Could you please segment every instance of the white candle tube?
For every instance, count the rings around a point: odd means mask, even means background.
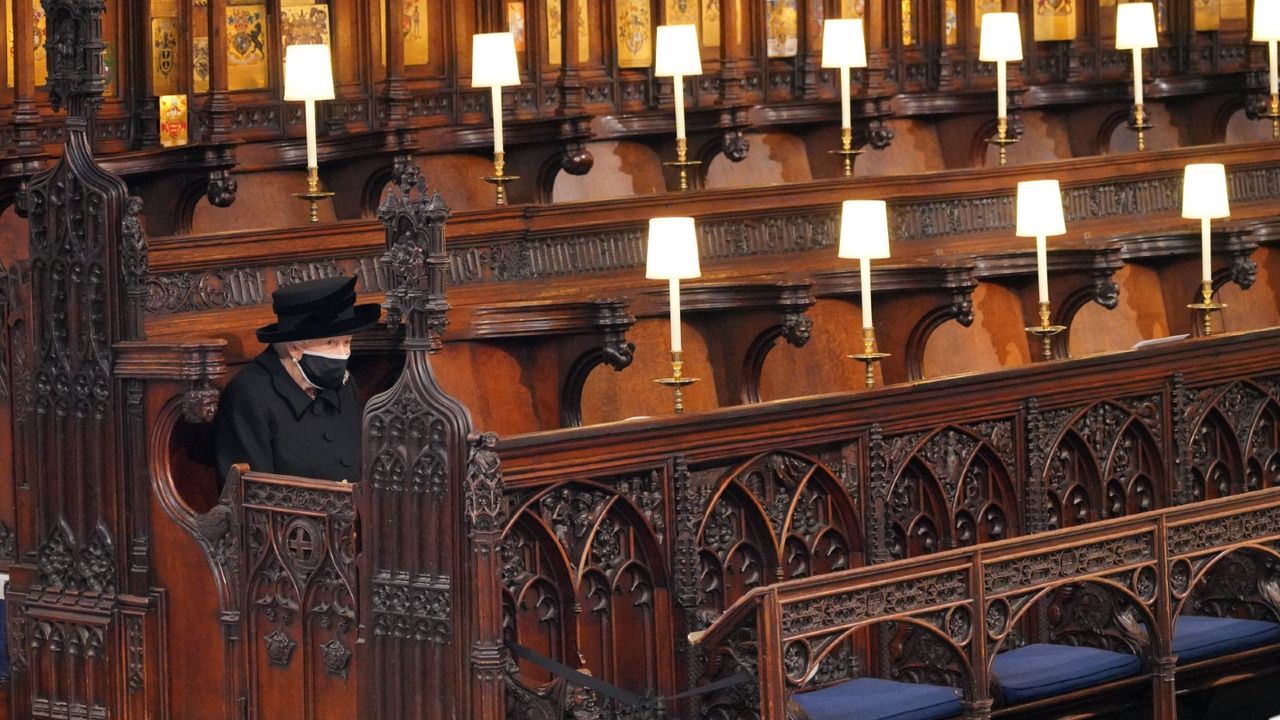
[[[860,270],[861,302],[862,322],[864,329],[868,329],[873,328],[871,293],[870,266],[871,262],[869,258],[862,258],[859,260]]]
[[[1133,65],[1134,101],[1135,105],[1143,105],[1143,79],[1142,52],[1141,48],[1133,48]]]
[[[676,116],[676,134],[677,138],[682,139],[686,138],[684,106],[683,79],[680,75],[673,76],[673,85],[674,101]]]
[[[669,291],[671,346],[672,352],[682,352],[681,337],[681,314],[679,290],[679,279],[671,278],[669,281]]]
[[[493,134],[494,154],[496,154],[504,152],[503,136],[503,117],[502,94],[501,86],[496,85],[491,87],[491,101],[494,131]]]
[[[308,168],[318,168],[315,114],[315,102],[309,99],[304,102],[305,108],[304,112],[305,116],[307,163]]]
[[[1037,236],[1036,241],[1037,270],[1038,282],[1039,303],[1049,303],[1049,297],[1047,267],[1047,245],[1045,236]]]
[[[1270,94],[1276,95],[1280,89],[1280,71],[1277,66],[1278,64],[1277,41],[1272,39],[1268,44],[1269,48],[1269,70]]]
[[[1202,274],[1202,282],[1208,283],[1212,281],[1211,268],[1211,251],[1210,218],[1201,218],[1202,250],[1201,266]]]
[[[1006,62],[1002,60],[997,62],[998,100],[998,106],[997,117],[1002,118],[1007,118],[1007,71]]]
[[[841,117],[841,125],[842,129],[851,129],[851,104],[850,81],[850,69],[847,67],[840,67]],[[1273,50],[1276,44],[1272,43]]]

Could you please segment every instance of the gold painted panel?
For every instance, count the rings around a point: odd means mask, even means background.
[[[841,0],[840,11],[840,17],[850,19],[863,17],[865,12],[865,0]]]
[[[973,10],[974,8],[974,28],[981,28],[981,17],[989,12],[1001,12],[1003,9],[1002,4],[1002,0],[974,0]],[[1103,3],[1107,0],[1101,0]]]
[[[151,21],[151,50],[152,92],[157,95],[171,95],[178,91],[178,21],[176,17],[154,17]]]
[[[192,43],[193,85],[194,92],[198,94],[208,93],[210,86],[210,68],[209,41],[208,37],[194,37]]]
[[[13,87],[15,83],[14,76],[15,50],[14,42],[15,44],[12,2],[5,1],[5,43],[3,49],[6,60],[6,68],[7,74],[6,87]]]
[[[1219,29],[1220,11],[1219,0],[1193,0],[1194,26],[1195,31],[1212,31]]]
[[[328,6],[323,4],[315,5],[287,6],[281,7],[281,31],[282,45],[286,47],[297,44],[330,44],[330,22]]]
[[[548,42],[548,61],[550,65],[557,66],[561,64],[563,55],[562,26],[562,0],[547,0],[546,7],[546,26]],[[589,60],[590,46],[590,32],[587,0],[580,0],[577,26],[578,36],[578,62],[583,63]]]
[[[1058,41],[1076,39],[1076,0],[1036,0],[1033,31],[1035,41]]]
[[[721,43],[721,9],[720,0],[702,0],[701,44],[705,47],[719,47]]]
[[[616,23],[618,35],[617,40],[619,66],[625,68],[644,68],[653,64],[652,20],[649,0],[618,0]]]
[[[188,100],[186,95],[162,95],[159,99],[159,133],[161,146],[168,147],[187,144],[189,123],[188,117]]]
[[[507,30],[512,33],[517,53],[524,53],[527,49],[526,40],[526,30],[525,3],[521,0],[512,0],[507,3]]]
[[[266,88],[268,73],[265,28],[266,5],[252,5],[248,6],[230,6],[226,8],[227,58],[227,78],[229,91]]]
[[[905,46],[913,45],[915,41],[913,28],[914,18],[914,9],[913,0],[901,0],[900,4],[901,20],[901,32],[902,44]]]
[[[795,57],[798,47],[798,21],[797,0],[768,0],[767,48],[769,57]]]
[[[427,0],[405,0],[402,12],[402,32],[404,51],[404,61],[406,66],[423,65],[427,64],[429,60],[428,4]]]
[[[40,0],[33,0],[33,25],[32,29],[34,54],[34,86],[43,86],[47,80],[47,55],[44,47],[47,30],[47,19]]]
[[[956,0],[945,0],[944,5],[944,40],[947,45],[956,45],[958,42],[958,9]]]

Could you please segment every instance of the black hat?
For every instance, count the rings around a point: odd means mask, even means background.
[[[376,323],[380,315],[380,305],[371,303],[355,305],[355,277],[340,276],[296,283],[278,288],[272,296],[277,322],[258,329],[256,333],[259,342],[272,343],[324,338],[348,334]]]

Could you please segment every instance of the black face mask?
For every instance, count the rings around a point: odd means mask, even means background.
[[[298,362],[301,369],[307,380],[318,387],[335,391],[340,390],[343,385],[346,376],[348,357],[334,357],[304,352]]]

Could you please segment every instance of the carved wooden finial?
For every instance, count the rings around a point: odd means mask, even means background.
[[[102,18],[106,10],[105,0],[41,0],[47,19],[46,51],[48,72],[47,83],[52,107],[56,110],[65,107],[69,118],[88,118],[98,106],[107,87],[107,78],[104,57],[105,46],[102,36]]]
[[[403,323],[406,327],[406,348],[412,348],[424,342],[429,352],[437,352],[441,346],[440,337],[447,324],[445,290],[448,257],[445,251],[444,225],[451,212],[437,192],[428,193],[420,168],[407,155],[396,158],[392,183],[379,209],[379,217],[386,227],[386,251],[381,259],[391,274],[384,307],[387,312],[387,323],[393,330]]]

